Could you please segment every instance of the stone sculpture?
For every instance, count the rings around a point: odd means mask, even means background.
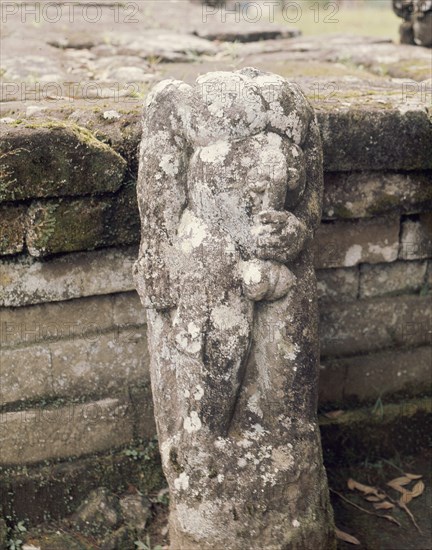
[[[403,18],[404,22],[400,26],[399,30],[400,36],[400,42],[404,44],[409,44],[427,47],[432,47],[432,0],[392,0],[393,10],[397,16]]]
[[[317,325],[316,285],[311,252],[311,240],[320,219],[323,183],[321,140],[312,109],[298,87],[277,76],[248,68],[235,72],[213,72],[198,78],[194,86],[170,79],[156,85],[146,100],[139,163],[138,197],[142,226],[142,241],[134,272],[138,291],[147,310],[152,389],[162,463],[171,494],[170,531],[171,549],[333,549],[334,528],[316,418],[319,355]]]

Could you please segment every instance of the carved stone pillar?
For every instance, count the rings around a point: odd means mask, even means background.
[[[299,88],[280,77],[248,68],[235,72],[216,72],[200,77],[192,87],[180,81],[166,80],[155,87],[146,100],[140,156],[138,195],[142,225],[142,241],[135,269],[136,286],[148,314],[148,335],[155,414],[163,465],[170,491],[170,537],[172,550],[229,550],[334,549],[334,529],[316,416],[319,357],[316,287],[310,243],[320,219],[323,183],[321,142],[313,110]]]

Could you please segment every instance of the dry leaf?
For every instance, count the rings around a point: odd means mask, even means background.
[[[340,530],[336,527],[335,529],[335,533],[337,538],[344,541],[355,545],[359,545],[361,544],[359,540],[353,536],[346,533]]]
[[[376,503],[373,505],[375,509],[379,510],[380,509],[390,509],[394,508],[394,504],[391,503],[387,501],[382,502]]]
[[[336,418],[337,418],[343,414],[344,414],[345,411],[343,410],[333,410],[335,411],[330,411],[326,413],[324,413],[324,416],[331,419]]]
[[[388,482],[387,484],[391,486],[396,485],[403,486],[408,484],[413,480],[407,476],[403,476],[401,477],[395,478]]]
[[[399,502],[401,505],[404,504],[408,504],[412,499],[417,497],[421,495],[423,493],[425,486],[423,482],[424,481],[419,481],[419,482],[415,484],[411,491],[408,491],[403,494]]]
[[[421,479],[424,476],[420,475],[407,473],[403,474],[410,479],[413,480]]]
[[[366,495],[372,494],[379,498],[380,500],[385,497],[377,488],[365,485],[358,482],[351,478],[347,480],[347,485],[350,490],[354,490],[356,489]]]
[[[364,499],[370,502],[379,502],[383,499],[382,498],[375,496],[365,496]]]
[[[391,487],[401,493],[404,494],[408,492],[402,485],[404,485],[405,485],[410,482],[409,478],[395,478],[387,483],[387,485]],[[407,482],[403,482],[401,486],[399,482],[401,480],[408,480]]]
[[[420,481],[416,483],[410,492],[412,494],[413,498],[420,496],[423,492],[425,488],[423,481]]]
[[[402,508],[404,504],[408,504],[413,498],[412,494],[411,492],[407,492],[403,494],[399,501],[399,504]]]

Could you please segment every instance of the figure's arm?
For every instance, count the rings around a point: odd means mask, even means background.
[[[258,215],[258,224],[254,227],[257,239],[257,254],[259,258],[287,262],[293,260],[311,240],[319,224],[321,213],[323,186],[322,157],[321,139],[316,121],[312,118],[304,143],[302,147],[306,164],[306,185],[304,193],[299,203],[293,212],[283,211],[264,211]]]
[[[176,306],[175,286],[170,280],[170,264],[174,259],[172,245],[179,223],[180,217],[187,200],[186,183],[188,159],[188,148],[179,109],[187,105],[186,97],[188,90],[184,83],[170,80],[162,82],[155,87],[147,100],[143,118],[143,136],[140,146],[140,167],[138,176],[137,191],[141,222],[141,242],[138,260],[135,265],[135,278],[139,294],[145,306],[161,310]]]

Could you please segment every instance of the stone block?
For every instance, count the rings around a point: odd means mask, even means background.
[[[50,121],[36,124],[0,125],[0,156],[2,160],[2,167],[0,187],[0,201],[22,200],[32,198],[72,195],[84,195],[118,190],[126,172],[126,161],[110,147],[100,141],[88,130],[74,124]]]
[[[358,300],[355,304],[349,303],[337,303],[327,304],[320,309],[321,352],[322,357],[333,356],[346,356],[375,351],[387,348],[413,347],[430,344],[432,332],[432,301],[430,296],[422,296],[408,295],[403,296]]]
[[[1,348],[0,375],[0,403],[2,406],[9,403],[30,400],[36,400],[44,397],[53,395],[53,383],[50,350],[43,346],[35,345],[30,348],[18,349],[13,350]]]
[[[427,265],[427,261],[397,261],[389,264],[378,264],[372,265],[364,264],[360,266],[360,297],[365,298],[389,294],[416,292],[420,291],[424,287]]]
[[[325,186],[323,202],[323,219],[374,217],[394,211],[405,213],[415,213],[432,209],[432,187],[430,183],[432,176],[432,171],[396,172],[379,172],[364,171],[360,172],[330,172],[325,174]]]
[[[24,249],[25,225],[25,220],[26,206],[17,206],[4,206],[0,207],[0,255],[18,254]]]
[[[369,106],[364,104],[323,111],[318,109],[317,117],[323,137],[324,161],[324,171],[379,170],[419,170],[432,168],[432,151],[430,145],[432,141],[432,127],[427,111],[423,106],[414,107],[405,106],[386,109],[379,105]]]
[[[32,204],[28,212],[28,225],[26,237],[27,246],[31,255],[38,257],[56,253],[89,250],[106,246],[125,245],[139,242],[139,221],[135,190],[133,186],[128,186],[111,198],[88,198],[72,200],[48,201],[44,202],[38,201]]]
[[[407,219],[402,222],[402,228],[399,253],[399,259],[412,260],[428,258],[432,257],[432,212],[421,214],[414,219]]]
[[[142,304],[136,291],[132,291],[132,292],[117,294],[112,297],[113,303],[113,319],[115,326],[121,327],[126,326],[139,326],[146,323],[146,311]]]
[[[337,301],[337,302],[354,300],[357,298],[359,286],[359,270],[357,266],[350,268],[321,269],[316,271],[318,295],[320,302]]]
[[[138,253],[136,247],[120,248],[78,253],[72,253],[40,261],[30,257],[21,257],[0,260],[0,306],[14,306],[12,307],[48,302],[67,300],[84,296],[101,295],[134,290],[135,286],[132,277],[132,267]]]
[[[328,222],[320,225],[316,234],[314,243],[315,255],[315,269],[355,266],[360,263],[371,263],[392,262],[397,259],[399,244],[399,217],[391,216],[365,220]]]
[[[74,397],[97,395],[99,397],[116,394],[120,388],[124,388],[128,385],[149,380],[149,360],[147,347],[146,332],[144,328],[130,328],[125,330],[96,335],[89,335],[85,338],[54,343],[49,345],[52,362],[52,387],[55,395]]]
[[[21,346],[38,343],[47,343],[57,340],[71,338],[76,339],[88,334],[98,334],[104,331],[111,329],[115,326],[113,312],[113,297],[109,295],[91,297],[52,303],[48,303],[17,308],[0,308],[0,340],[2,348]]]
[[[11,465],[40,462],[47,459],[77,457],[116,448],[129,442],[133,437],[133,421],[131,417],[130,402],[118,399],[108,398],[102,400],[86,403],[72,403],[59,408],[45,408],[3,413],[0,417],[0,446],[2,450],[0,457],[0,465]]]
[[[430,393],[432,381],[432,345],[412,349],[380,352],[366,355],[329,360],[322,364],[320,373],[319,400],[321,404],[334,403],[343,408],[353,403],[366,402],[374,403],[378,398],[386,398],[392,395],[417,396]]]
[[[39,401],[43,399],[64,398],[80,398],[84,396],[108,397],[118,393],[119,388],[124,388],[129,384],[148,381],[148,356],[145,327],[116,330],[103,334],[91,332],[82,337],[41,344],[29,345],[20,349],[2,349],[0,394],[2,404],[10,404],[25,400]]]

